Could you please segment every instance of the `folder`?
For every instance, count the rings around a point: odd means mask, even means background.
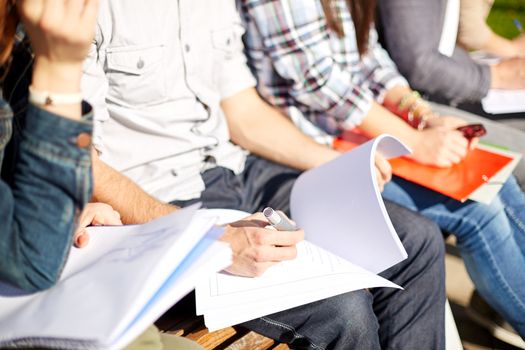
[[[398,158],[390,160],[393,174],[404,179],[420,185],[459,201],[464,202],[469,199],[488,204],[493,200],[521,158],[520,154],[489,145],[480,143],[475,149],[470,151],[465,159],[460,163],[448,168],[439,168],[421,164],[407,157]],[[333,147],[341,151],[353,149],[367,137],[358,131],[352,131],[343,134],[333,142]]]

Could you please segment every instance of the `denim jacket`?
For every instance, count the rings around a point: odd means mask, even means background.
[[[0,280],[28,291],[37,291],[51,287],[59,277],[70,249],[77,215],[91,197],[92,187],[90,148],[85,141],[90,139],[92,131],[92,123],[86,120],[76,121],[60,117],[26,102],[14,121],[12,111],[8,103],[0,98],[0,166],[4,174],[8,174],[9,180],[0,179]],[[9,147],[11,162],[4,162],[4,155],[8,142],[16,140],[16,147]],[[89,117],[92,113],[91,107],[84,105],[85,116]]]

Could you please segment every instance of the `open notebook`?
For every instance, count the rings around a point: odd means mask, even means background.
[[[210,330],[214,330],[340,294],[364,288],[381,287],[400,288],[376,274],[405,259],[407,255],[390,221],[376,183],[373,153],[377,147],[388,159],[408,153],[408,149],[395,139],[386,135],[373,140],[334,160],[315,169],[303,173],[296,182],[292,190],[291,205],[292,218],[305,230],[306,240],[298,245],[298,255],[295,260],[282,262],[272,267],[259,278],[247,278],[230,275],[222,272],[214,274],[197,286],[196,293],[197,314],[204,314],[205,324]],[[248,215],[242,212],[221,210],[213,213],[220,216],[222,222],[234,221]]]
[[[229,266],[231,262],[231,249],[215,239],[223,231],[214,227],[217,218],[197,210],[198,206],[192,206],[144,225],[88,228],[91,238],[89,246],[83,249],[72,249],[64,271],[57,285],[47,291],[26,295],[11,287],[0,284],[0,347],[10,345],[26,346],[35,345],[60,349],[121,349],[139,335],[172,305],[193,289],[198,279]]]

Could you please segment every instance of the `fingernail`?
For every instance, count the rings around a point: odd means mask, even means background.
[[[86,235],[85,234],[81,234],[83,235],[80,235],[76,238],[75,245],[80,248],[84,247],[87,243],[87,239],[88,239]]]

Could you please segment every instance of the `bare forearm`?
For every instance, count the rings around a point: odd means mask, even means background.
[[[93,197],[97,201],[109,204],[117,211],[121,214],[123,224],[140,224],[165,215],[177,210],[176,206],[160,202],[146,193],[136,184],[128,178],[104,163],[95,156],[93,158],[94,192]]]
[[[374,103],[368,114],[364,117],[362,124],[358,127],[370,137],[375,137],[384,133],[387,133],[398,138],[410,147],[414,147],[417,142],[418,131],[413,128],[400,118],[389,111],[385,108],[378,104]]]
[[[253,89],[249,89],[223,101],[221,105],[227,117],[232,141],[251,152],[255,154],[273,161],[297,169],[306,170],[317,166],[338,157],[340,153],[317,143],[302,133],[291,121],[261,99]]]
[[[512,41],[502,37],[492,32],[490,35],[489,40],[487,40],[485,44],[482,48],[483,51],[491,53],[501,57],[505,57],[509,58],[518,56],[520,54],[518,45],[517,45]]]

